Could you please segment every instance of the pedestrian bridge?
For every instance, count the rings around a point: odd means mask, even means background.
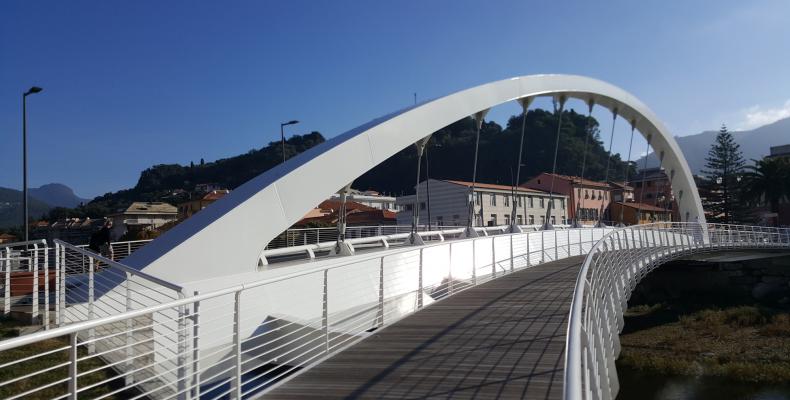
[[[672,259],[708,252],[790,249],[790,231],[778,228],[707,224],[691,174],[673,138],[648,108],[627,92],[602,82],[578,76],[538,75],[495,82],[433,100],[371,122],[332,139],[259,176],[119,262],[56,240],[54,248],[3,254],[6,280],[20,253],[34,269],[44,264],[43,275],[32,269],[34,315],[42,308],[44,331],[0,342],[0,381],[0,396],[10,398],[104,398],[201,399],[273,397],[417,397],[430,395],[588,399],[613,399],[619,388],[615,367],[624,310],[633,287],[651,270]],[[313,258],[315,249],[326,251],[323,243],[298,249],[312,255],[306,260],[269,266],[267,245],[319,202],[388,157],[458,119],[472,115],[480,122],[490,106],[517,100],[525,110],[538,95],[556,97],[561,110],[567,99],[579,99],[590,107],[601,105],[629,122],[652,145],[667,170],[683,222],[618,227],[575,228],[528,231],[514,225],[488,234],[472,225],[448,232],[418,232],[418,218],[411,232],[373,237],[378,247],[365,250],[345,238],[342,225],[329,257]]]

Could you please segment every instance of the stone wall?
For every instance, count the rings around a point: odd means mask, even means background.
[[[730,262],[720,262],[689,260],[680,260],[669,263],[652,272],[638,285],[629,304],[651,304],[670,298],[718,297],[728,302],[755,302],[768,303],[779,306],[790,306],[790,255],[776,254],[778,256]]]

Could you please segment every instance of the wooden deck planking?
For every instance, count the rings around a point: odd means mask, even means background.
[[[464,291],[434,304],[379,331],[362,341],[287,381],[267,394],[264,398],[285,399],[374,398],[391,399],[456,398],[492,399],[499,398],[558,399],[562,397],[562,386],[566,323],[574,285],[583,257],[574,257],[529,268]]]

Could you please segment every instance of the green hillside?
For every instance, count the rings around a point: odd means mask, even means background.
[[[186,199],[189,194],[173,195],[174,190],[192,191],[198,183],[215,183],[227,188],[233,189],[281,162],[282,158],[279,142],[271,142],[265,148],[252,150],[245,154],[211,162],[199,162],[188,165],[171,164],[157,165],[143,171],[135,187],[98,197],[86,206],[71,211],[62,209],[55,210],[58,217],[68,215],[98,217],[125,207],[133,201],[165,201],[175,204]],[[430,176],[434,178],[470,180],[475,138],[474,122],[466,117],[433,134],[430,150]],[[478,182],[508,184],[512,182],[511,171],[515,168],[521,125],[521,115],[510,118],[505,129],[493,121],[485,123],[481,133]],[[528,113],[522,172],[522,182],[542,171],[551,171],[556,130],[557,115],[551,111],[533,110]],[[396,195],[413,191],[416,169],[416,153],[413,146],[403,150],[357,179],[353,186],[360,189],[372,189]],[[563,118],[557,169],[562,174],[579,174],[587,125],[587,117],[567,110]],[[593,118],[590,125],[594,139],[590,141],[585,177],[603,180],[607,154],[598,134],[598,123]],[[286,141],[286,154],[291,157],[325,141],[319,131],[304,135],[296,135]],[[611,179],[619,179],[623,174],[624,162],[616,155],[612,158]]]

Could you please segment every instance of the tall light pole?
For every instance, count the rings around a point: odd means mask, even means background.
[[[283,123],[281,123],[281,142],[283,161],[284,162],[286,161],[285,148],[284,127],[284,126],[289,125],[293,125],[299,123],[299,121],[297,120],[293,120]]]
[[[23,215],[24,237],[25,242],[29,240],[29,228],[28,224],[29,214],[27,201],[28,199],[27,165],[27,145],[26,122],[26,96],[40,92],[44,89],[34,86],[23,93],[23,99],[22,103],[23,107]]]

